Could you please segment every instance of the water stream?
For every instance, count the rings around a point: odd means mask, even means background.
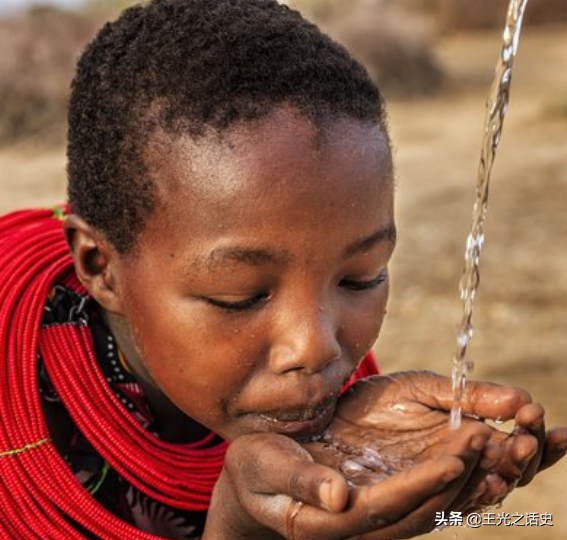
[[[462,413],[461,406],[467,376],[473,368],[474,364],[471,358],[466,354],[468,345],[473,335],[472,319],[475,295],[479,284],[479,268],[481,251],[484,241],[484,227],[487,211],[490,176],[497,148],[501,138],[504,121],[507,112],[514,59],[517,51],[523,15],[528,0],[510,0],[505,27],[503,33],[502,46],[495,70],[495,76],[486,101],[486,112],[483,137],[476,186],[476,197],[473,209],[472,227],[466,242],[464,269],[460,282],[460,295],[463,306],[462,316],[457,336],[457,342],[452,363],[452,380],[453,402],[449,423],[454,430],[460,426]]]

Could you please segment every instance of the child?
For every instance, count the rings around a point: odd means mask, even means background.
[[[0,221],[0,382],[0,537],[11,539],[245,539],[399,538],[419,535],[433,527],[435,512],[472,509],[501,500],[516,483],[524,483],[565,454],[567,429],[544,431],[543,410],[519,390],[483,383],[470,384],[463,407],[470,416],[460,431],[448,431],[449,383],[430,373],[405,373],[359,382],[339,401],[346,384],[377,372],[368,351],[378,336],[388,296],[388,264],[395,242],[391,153],[382,99],[361,65],[296,13],[270,0],[157,0],[125,11],[118,21],[106,25],[80,59],[69,108],[69,208],[13,213]],[[335,458],[360,450],[370,439],[380,446],[385,468],[366,463],[367,471],[392,476],[379,482],[348,483]],[[482,418],[516,418],[517,428],[510,437],[485,427]],[[328,427],[337,446],[318,440]]]

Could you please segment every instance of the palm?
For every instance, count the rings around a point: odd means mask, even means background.
[[[333,422],[318,441],[309,443],[306,447],[315,460],[339,470],[354,485],[371,484],[424,461],[445,454],[455,438],[455,432],[448,427],[448,413],[423,404],[422,392],[414,383],[416,374],[405,374],[377,377],[358,382],[339,402]]]

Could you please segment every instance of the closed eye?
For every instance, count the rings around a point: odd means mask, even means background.
[[[249,298],[238,301],[227,301],[214,298],[203,298],[207,303],[213,306],[229,311],[243,311],[256,308],[268,299],[269,295],[265,293],[261,293]]]
[[[387,269],[384,269],[374,278],[370,280],[360,280],[344,279],[340,281],[339,286],[346,289],[353,291],[362,291],[372,289],[377,287],[388,279],[388,273]]]

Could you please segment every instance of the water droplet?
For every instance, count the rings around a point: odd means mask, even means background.
[[[345,459],[340,466],[341,472],[348,476],[351,476],[357,473],[364,471],[365,467],[359,463],[351,459]]]

